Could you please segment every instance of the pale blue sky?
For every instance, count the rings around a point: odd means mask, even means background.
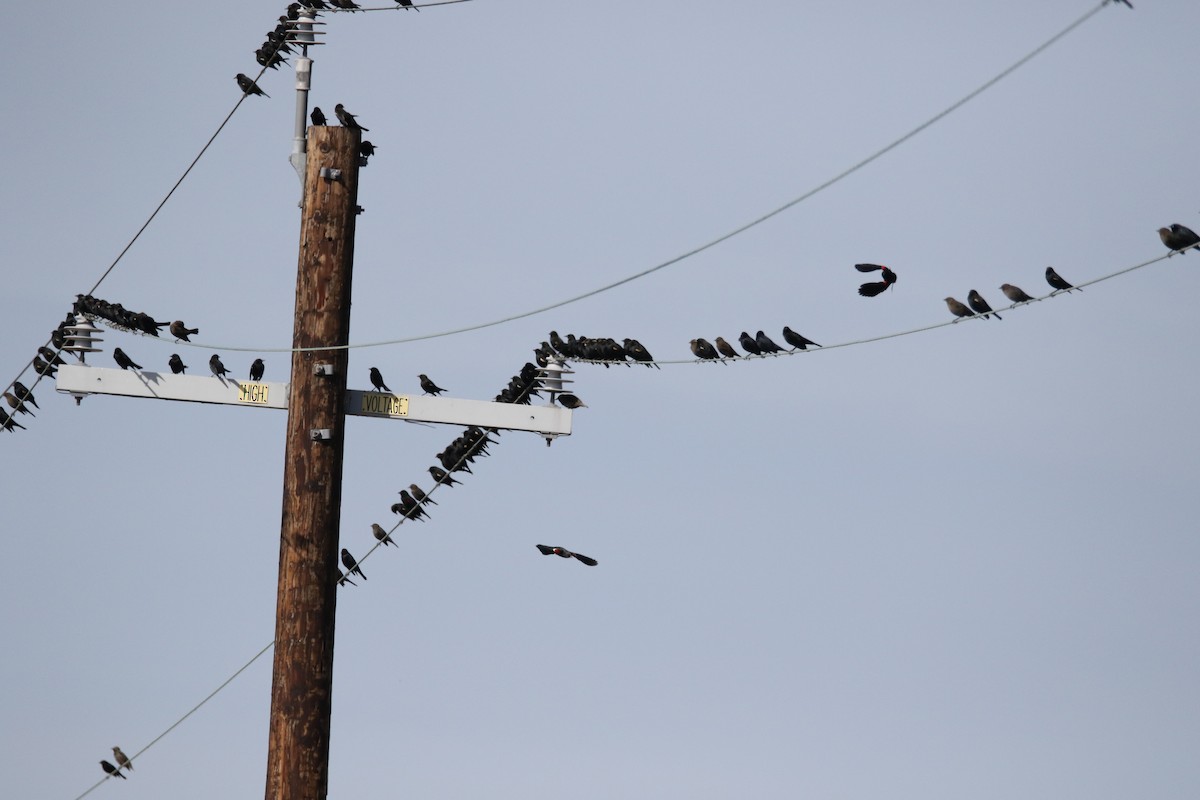
[[[575,434],[548,447],[534,435],[510,434],[393,549],[364,563],[369,579],[339,596],[330,797],[545,798],[1194,798],[1200,791],[1200,675],[1195,327],[1190,301],[1200,287],[1200,254],[1193,253],[1012,313],[885,342],[763,362],[636,369],[578,366]],[[702,244],[806,192],[931,117],[1086,12],[1091,2],[571,2],[480,0],[421,11],[331,16],[313,71],[313,102],[356,112],[379,151],[361,179],[351,339],[362,342],[418,335],[506,316],[612,282]],[[1154,230],[1175,221],[1200,230],[1196,187],[1200,6],[1144,0],[1109,8],[968,106],[841,183],[744,235],[647,278],[561,310],[481,332],[352,353],[351,385],[365,389],[370,365],[405,392],[424,371],[456,397],[491,398],[549,332],[637,338],[661,359],[687,358],[689,339],[789,326],[827,345],[947,320],[943,297],[977,289],[997,307],[1006,281],[1041,296],[1047,264],[1080,283],[1164,253]],[[6,796],[71,800],[93,783],[112,744],[138,751],[273,638],[285,414],[97,397],[76,405],[43,382],[29,430],[2,438],[10,542],[0,585],[0,762]],[[123,247],[237,99],[236,72],[256,73],[253,52],[286,3],[215,0],[206,3],[14,4],[3,51],[5,292],[0,297],[0,371],[8,381]],[[293,82],[283,69],[260,81],[272,99],[249,98],[179,192],[96,294],[201,329],[196,349],[107,330],[104,343],[160,370],[173,351],[202,370],[213,343],[286,348],[291,338],[300,185],[289,164]],[[93,797],[259,797],[264,783],[271,659],[265,657]],[[363,552],[401,487],[418,481],[456,431],[353,419],[347,429],[342,544]],[[875,300],[856,296],[859,261],[892,265],[900,282]],[[598,568],[538,555],[535,543],[562,544],[599,559]],[[264,352],[269,380],[286,380],[287,355]],[[222,353],[239,377],[255,354]]]

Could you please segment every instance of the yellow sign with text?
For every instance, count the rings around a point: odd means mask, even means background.
[[[368,392],[361,395],[361,413],[393,417],[408,417],[409,398],[405,396],[398,396],[382,393]]]
[[[265,384],[255,383],[243,383],[239,382],[238,402],[253,404],[268,404],[269,386]]]

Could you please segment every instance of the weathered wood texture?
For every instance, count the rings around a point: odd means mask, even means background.
[[[320,800],[327,796],[332,676],[339,546],[338,537],[341,494],[347,351],[293,352],[286,449],[268,761],[265,797],[269,800]],[[294,319],[294,348],[345,345],[349,337],[351,284],[357,197],[359,131],[338,127],[313,127],[309,130]],[[332,364],[333,376],[315,376],[312,369],[318,364]],[[332,440],[313,441],[311,430],[330,429]],[[322,167],[342,171],[337,179],[320,178]]]

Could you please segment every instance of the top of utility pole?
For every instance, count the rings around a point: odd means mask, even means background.
[[[316,21],[316,11],[312,9],[301,9],[298,19],[293,23],[293,32],[288,41],[300,45],[302,53],[294,59],[296,78],[296,102],[293,143],[289,160],[296,170],[303,188],[306,164],[306,141],[308,117],[308,94],[310,89],[312,60],[308,56],[308,47],[323,44],[314,38],[324,32],[314,30],[314,26],[324,24]]]

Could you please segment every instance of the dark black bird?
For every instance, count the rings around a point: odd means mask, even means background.
[[[341,561],[351,575],[355,574],[359,575],[362,579],[366,580],[366,576],[358,565],[354,558],[346,548],[341,548]]]
[[[886,266],[864,263],[855,265],[856,269],[861,272],[881,271],[883,280],[879,282],[866,282],[860,285],[858,292],[863,297],[874,297],[881,293],[897,281],[897,274]]]
[[[654,360],[652,356],[644,346],[636,340],[628,338],[624,338],[623,343],[625,351],[629,357],[638,362],[653,362]],[[658,367],[655,363],[653,366]]]
[[[19,381],[15,381],[12,385],[13,391],[18,398],[25,402],[27,402],[35,407],[39,407],[31,391]]]
[[[595,566],[599,563],[594,559],[581,554],[572,552],[562,547],[554,547],[538,544],[536,546],[543,555],[557,555],[563,558],[569,558],[573,557],[585,564],[589,566]]]
[[[0,427],[11,432],[15,428],[27,429],[22,425],[21,425],[8,413],[0,412]]]
[[[1189,248],[1200,250],[1200,236],[1190,229],[1180,224],[1173,224],[1166,228],[1159,228],[1158,232],[1164,245],[1173,251],[1185,251]]]
[[[761,330],[756,333],[755,342],[759,347],[763,354],[771,354],[780,352],[783,350]]]
[[[735,349],[722,337],[718,336],[714,341],[716,349],[722,356],[730,358],[738,358],[739,355]]]
[[[999,314],[992,310],[990,306],[975,289],[971,289],[968,295],[968,302],[970,306],[977,314],[981,314],[985,319],[989,318],[989,314],[994,314],[997,319],[1002,319]]]
[[[238,73],[235,78],[239,86],[246,95],[257,95],[269,97],[266,93],[262,91],[255,81],[242,73]]]
[[[370,367],[370,380],[375,390],[391,392],[390,388],[387,387],[379,370],[375,367]]]
[[[419,8],[417,8],[413,5],[412,0],[397,0],[400,6],[406,9],[411,8],[419,12]]]
[[[571,410],[575,410],[581,408],[588,407],[582,400],[572,393],[562,393],[557,396],[557,401],[564,407]]]
[[[328,0],[332,5],[340,9],[352,11],[361,8],[351,0]]]
[[[178,354],[171,354],[169,361],[169,366],[173,374],[184,374],[187,368]]]
[[[101,760],[99,763],[104,771],[110,775],[126,779],[126,776],[121,773],[118,768],[106,760]]]
[[[420,502],[410,495],[407,490],[401,490],[399,493],[401,497],[401,509],[400,513],[404,516],[413,519],[428,518],[428,515],[421,506]],[[395,511],[394,505],[392,510]]]
[[[747,332],[743,331],[739,337],[739,342],[744,350],[749,354],[762,356],[762,351],[754,338],[750,336]]]
[[[7,403],[14,411],[32,416],[36,416],[29,409],[25,408],[24,401],[20,400],[12,392],[3,392],[4,399]]]
[[[951,313],[958,317],[967,317],[974,316],[974,312],[961,302],[952,297],[946,297],[945,301]]]
[[[376,523],[372,523],[371,527],[373,535],[378,541],[382,542],[385,546],[390,545],[397,546],[384,528]]]
[[[339,568],[338,571],[338,576],[337,583],[340,585],[344,585],[348,583],[353,586],[357,586],[357,584],[349,579]]]
[[[169,328],[170,333],[179,340],[188,341],[190,335],[199,333],[199,328],[187,328],[184,322],[176,320],[170,323]]]
[[[309,116],[313,126],[324,126],[328,123],[326,117],[319,107],[314,107]]]
[[[820,345],[791,330],[790,327],[785,326],[782,331],[782,335],[786,342],[794,348],[804,350],[809,346],[821,347]]]
[[[445,391],[445,390],[437,386],[426,374],[421,374],[418,376],[420,385],[424,393],[436,396]]]
[[[344,109],[343,105],[339,103],[335,105],[335,114],[340,123],[347,128],[360,130],[365,132],[370,130],[357,124],[356,116],[350,113]]]
[[[256,382],[261,380],[264,374],[265,366],[263,359],[258,358],[251,364],[249,372],[249,379]]]
[[[369,141],[364,140],[360,143],[359,154],[364,157],[369,157],[374,155],[376,150],[375,146]]]
[[[1047,267],[1045,274],[1046,280],[1051,287],[1057,291],[1067,290],[1068,291],[1078,288],[1069,283],[1064,279],[1051,267]]]
[[[55,367],[67,364],[56,351],[44,346],[38,348],[38,351],[45,360]]]
[[[449,486],[462,484],[456,480],[446,472],[437,466],[430,466],[428,470],[430,474],[437,483],[441,483]]]
[[[690,340],[691,350],[696,357],[700,359],[711,360],[719,358],[717,352],[711,343],[702,338]]]
[[[1014,303],[1024,302],[1028,302],[1034,299],[1018,287],[1014,285],[1006,283],[999,287],[1008,299]]]
[[[116,362],[123,370],[131,368],[141,369],[141,366],[135,363],[122,349],[118,347],[113,352],[113,357]]]
[[[35,356],[32,361],[35,371],[39,374],[54,377],[56,374],[56,370],[55,366],[42,360],[39,356]]]
[[[214,354],[209,361],[210,370],[214,376],[222,377],[229,373],[229,371],[225,367],[217,354]]]

